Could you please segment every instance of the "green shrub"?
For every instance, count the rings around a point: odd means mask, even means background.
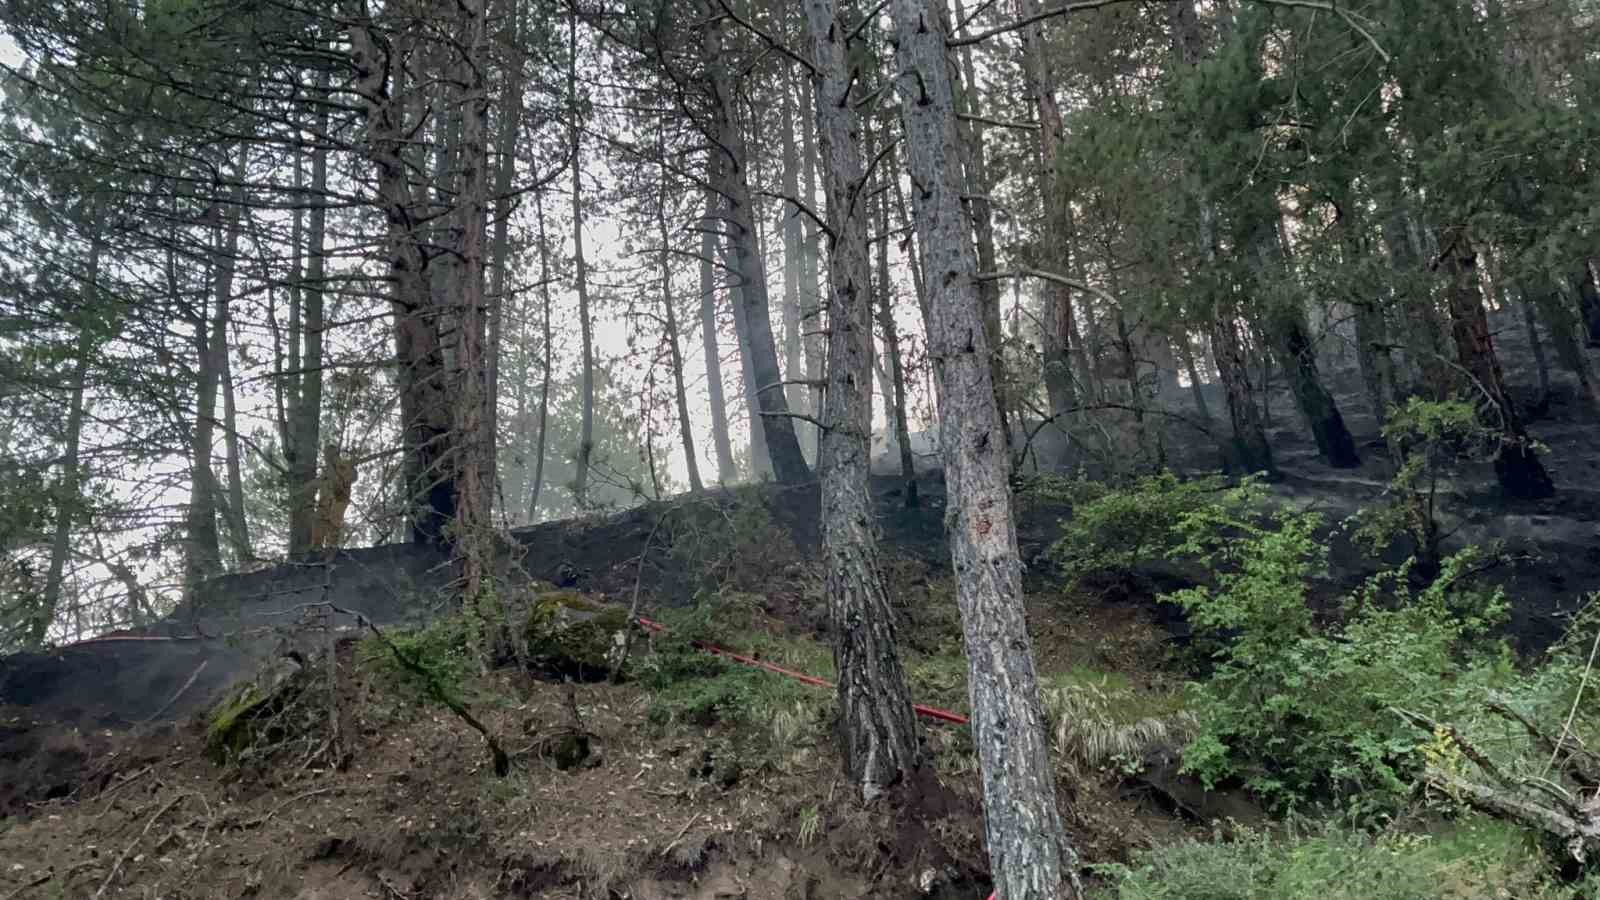
[[[1549,876],[1546,859],[1528,834],[1510,825],[1474,817],[1437,835],[1390,833],[1378,836],[1327,825],[1310,834],[1275,837],[1264,832],[1242,830],[1228,842],[1186,843],[1142,853],[1130,864],[1098,867],[1109,883],[1099,896],[1119,900],[1471,900],[1496,900],[1514,897],[1524,900],[1574,900],[1588,896],[1582,887],[1556,885]]]
[[[1072,504],[1072,518],[1063,524],[1063,533],[1047,553],[1071,584],[1093,576],[1125,574],[1150,561],[1170,557],[1185,540],[1175,527],[1182,518],[1198,510],[1223,504],[1231,509],[1250,504],[1259,492],[1252,488],[1226,490],[1220,476],[1184,481],[1169,472],[1139,479],[1126,489],[1112,489],[1087,481],[1056,480],[1050,484],[1051,497]]]
[[[396,650],[427,671],[429,677],[455,696],[462,696],[467,682],[479,669],[470,647],[471,626],[466,617],[456,614],[443,617],[424,627],[385,629],[385,635],[393,645],[394,651],[377,637],[369,636],[358,645],[357,660],[385,686],[411,700],[429,703],[432,695],[425,679],[402,664],[395,656]]]
[[[1405,567],[1379,575],[1343,603],[1341,622],[1319,628],[1307,603],[1310,579],[1325,563],[1326,548],[1316,535],[1321,520],[1312,513],[1276,512],[1260,525],[1234,516],[1220,505],[1186,514],[1178,526],[1187,539],[1180,549],[1210,563],[1217,571],[1216,584],[1168,595],[1185,608],[1197,628],[1223,638],[1210,679],[1190,686],[1191,709],[1198,719],[1198,733],[1185,752],[1185,766],[1209,784],[1236,776],[1273,801],[1289,804],[1348,792],[1376,808],[1399,800],[1416,765],[1417,734],[1390,707],[1452,711],[1464,700],[1463,684],[1493,669],[1494,654],[1469,655],[1471,639],[1485,631],[1505,610],[1500,594],[1482,594],[1463,587],[1475,557],[1470,551],[1445,559],[1440,577],[1419,593],[1410,589]]]

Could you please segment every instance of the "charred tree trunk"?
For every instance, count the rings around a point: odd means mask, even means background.
[[[461,19],[453,81],[461,117],[460,142],[456,152],[460,163],[454,230],[460,236],[453,273],[458,367],[453,406],[454,457],[449,463],[457,485],[454,551],[465,601],[476,606],[483,632],[477,652],[484,670],[504,650],[508,637],[494,610],[489,579],[494,543],[492,513],[494,474],[492,469],[494,434],[490,430],[488,380],[491,353],[487,344],[488,299],[486,289],[489,198],[488,173],[487,15],[485,0],[459,0],[456,7]]]
[[[1581,314],[1585,329],[1587,346],[1591,348],[1600,348],[1600,279],[1597,279],[1595,261],[1586,260],[1581,270],[1573,277],[1572,282],[1578,298],[1578,308]]]
[[[820,464],[826,579],[838,682],[840,732],[847,771],[865,802],[906,780],[921,763],[914,712],[897,649],[893,613],[882,576],[869,488],[873,310],[867,238],[864,168],[858,143],[861,125],[851,96],[844,23],[838,21],[835,0],[806,0],[804,8],[814,65],[813,95],[832,239],[829,248],[829,347]]]
[[[287,428],[293,443],[289,461],[290,497],[290,533],[288,550],[291,557],[298,557],[310,551],[315,507],[317,464],[321,443],[320,415],[322,399],[324,346],[328,167],[327,148],[320,144],[312,151],[310,197],[305,250],[307,261],[303,290],[300,365],[290,376],[297,382]],[[329,116],[325,105],[318,110],[316,127],[320,135],[327,132]]]
[[[378,204],[386,220],[384,247],[395,326],[395,339],[404,448],[406,452],[404,488],[414,542],[443,544],[455,515],[456,484],[449,467],[452,416],[444,357],[439,338],[439,314],[431,289],[430,260],[419,242],[417,212],[410,190],[407,162],[403,158],[407,115],[398,102],[408,87],[399,81],[406,67],[388,55],[399,50],[396,44],[373,34],[371,23],[357,23],[349,31],[357,94],[363,99],[366,153],[377,168]]]
[[[667,343],[673,379],[674,401],[678,416],[679,428],[691,490],[697,493],[705,490],[700,475],[683,375],[684,369],[675,306],[671,288],[670,237],[667,225],[668,185],[668,172],[662,167],[658,196],[658,237],[661,242],[661,288],[664,323],[664,339]]]
[[[509,229],[513,197],[511,192],[516,168],[516,146],[521,127],[524,85],[520,56],[513,53],[504,70],[503,96],[499,105],[498,130],[495,140],[494,226],[491,240],[493,283],[490,294],[487,389],[487,432],[490,437],[488,471],[499,484],[499,419],[498,406],[505,312],[510,295],[512,251]],[[508,18],[506,38],[514,48],[522,45],[522,18],[519,0],[508,0],[503,14]],[[526,382],[520,378],[515,390],[519,406],[518,431],[525,427],[524,409]],[[502,510],[502,516],[514,517],[516,504],[508,504],[513,510]]]
[[[1062,826],[1022,595],[1021,568],[1009,484],[1009,459],[990,368],[992,352],[975,275],[979,273],[961,200],[962,187],[956,113],[943,22],[928,0],[892,0],[897,65],[905,74],[897,83],[924,259],[930,354],[940,362],[941,428],[949,498],[948,526],[968,661],[973,727],[982,776],[988,852],[999,895],[1009,900],[1047,900],[1083,894],[1076,877],[1077,861]]]
[[[534,458],[535,468],[529,493],[528,518],[530,522],[535,521],[544,477],[544,466],[547,453],[547,434],[549,398],[554,360],[553,331],[551,318],[552,302],[549,285],[550,281],[549,248],[543,213],[542,194],[535,193],[540,262],[540,289],[542,312],[542,335],[544,360],[537,416],[538,435]]]
[[[700,315],[713,439],[718,468],[718,482],[724,485],[732,483],[736,477],[729,431],[717,327],[716,280],[717,239],[713,231],[717,225],[715,192],[706,191],[706,213],[701,223],[699,274],[701,299]]]
[[[588,287],[587,266],[583,243],[582,172],[582,147],[577,94],[577,10],[574,6],[569,25],[569,61],[568,84],[571,124],[571,188],[576,284],[582,352],[580,383],[581,420],[573,486],[575,506],[581,510],[587,505],[588,473],[593,452],[594,384],[593,330]]]
[[[1440,260],[1450,278],[1447,295],[1453,336],[1459,365],[1475,380],[1485,423],[1500,434],[1500,446],[1494,462],[1495,471],[1502,490],[1512,497],[1528,499],[1544,498],[1554,494],[1554,484],[1539,459],[1516,408],[1505,387],[1501,367],[1493,347],[1480,289],[1476,252],[1466,227],[1453,226],[1442,232]]]
[[[705,57],[710,70],[710,86],[715,96],[716,131],[720,139],[717,149],[724,157],[716,168],[719,183],[718,190],[728,201],[724,214],[738,271],[747,340],[741,349],[748,354],[756,384],[756,399],[760,415],[750,425],[763,433],[776,481],[786,484],[806,483],[810,478],[810,469],[801,450],[785,395],[773,338],[764,263],[758,247],[746,165],[747,155],[743,133],[736,119],[731,79],[722,60],[721,18],[705,26]]]

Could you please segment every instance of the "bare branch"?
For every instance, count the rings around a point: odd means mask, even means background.
[[[809,74],[815,76],[817,72],[813,64],[808,59],[792,50],[782,43],[764,32],[752,23],[745,20],[738,15],[725,0],[718,0],[719,5],[726,16],[739,25],[759,38],[771,48],[803,66]]]
[[[1039,131],[1041,127],[1040,123],[1010,121],[1000,120],[974,114],[957,113],[957,119],[974,122],[995,127],[1031,131]]]
[[[974,280],[981,281],[1001,280],[1011,278],[1033,277],[1052,282],[1091,294],[1111,305],[1120,307],[1121,303],[1111,294],[1078,279],[1038,269],[1027,268],[1016,270],[982,273],[973,276]]]

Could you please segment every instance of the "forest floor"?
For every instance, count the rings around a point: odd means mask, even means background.
[[[510,775],[496,777],[478,736],[442,707],[419,701],[416,687],[374,663],[370,642],[339,641],[339,755],[332,762],[318,738],[287,738],[261,755],[219,765],[208,753],[202,716],[117,731],[30,722],[23,708],[0,720],[8,805],[0,829],[0,897],[317,898],[717,898],[986,897],[988,892],[971,740],[962,726],[924,723],[930,756],[946,791],[926,792],[914,808],[861,804],[843,785],[829,727],[829,693],[746,668],[714,666],[685,677],[662,677],[662,669],[685,666],[680,647],[640,647],[633,684],[559,682],[512,668],[463,678],[460,692],[513,756]],[[1031,604],[1045,683],[1076,683],[1158,704],[1178,686],[1166,669],[1169,635],[1145,604],[1037,594]],[[1090,862],[1125,860],[1132,849],[1167,842],[1200,826],[1174,814],[1169,794],[1105,767],[1060,780],[1075,843]],[[899,555],[889,567],[906,620],[907,666],[919,700],[964,712],[966,698],[950,582],[926,562]],[[808,609],[817,574],[802,550],[795,550],[756,594],[740,594],[742,651],[827,676],[830,660]],[[588,739],[587,756],[571,758],[562,740],[580,730]],[[1229,813],[1250,814],[1241,801]]]

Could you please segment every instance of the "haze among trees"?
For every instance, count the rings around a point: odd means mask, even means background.
[[[224,0],[12,0],[1,8],[3,193],[0,202],[0,650],[36,649],[147,623],[171,611],[209,577],[318,556],[317,497],[333,488],[327,445],[353,462],[342,545],[417,542],[448,550],[464,607],[488,602],[496,544],[510,528],[750,482],[818,483],[846,775],[865,800],[915,782],[924,765],[877,546],[868,470],[894,476],[913,505],[918,478],[943,478],[994,878],[1005,900],[1077,895],[1077,856],[1063,830],[1024,604],[1012,495],[1020,479],[1054,471],[1121,483],[1177,465],[1273,478],[1301,442],[1301,467],[1416,474],[1439,410],[1465,403],[1473,450],[1509,503],[1541,501],[1567,489],[1541,459],[1537,419],[1562,387],[1590,422],[1600,405],[1600,5],[1590,0],[887,0],[704,0],[237,3]],[[1531,399],[1508,389],[1491,314],[1533,346],[1542,391]],[[1418,539],[1420,569],[1439,572],[1431,531]],[[1287,389],[1295,417],[1273,421],[1270,394]],[[913,458],[918,434],[938,448],[937,460]]]

